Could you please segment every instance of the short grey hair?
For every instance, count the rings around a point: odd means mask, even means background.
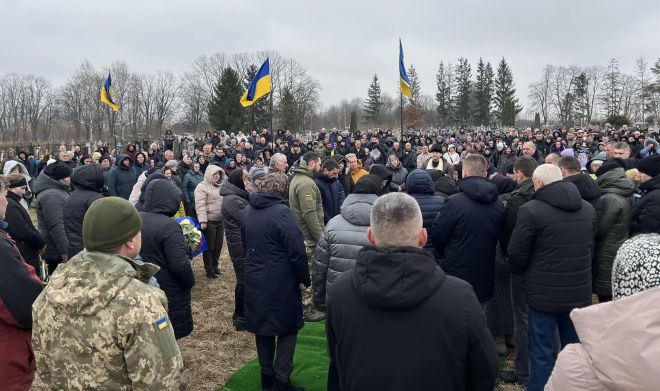
[[[284,154],[280,153],[276,153],[272,155],[269,166],[274,169],[275,169],[277,164],[285,160],[286,160],[286,156]]]
[[[377,247],[385,247],[418,246],[420,230],[422,229],[423,223],[421,211],[417,202],[413,197],[404,193],[397,192],[387,194],[377,199],[371,210],[371,223],[370,225]]]
[[[562,174],[560,169],[558,166],[551,164],[542,164],[535,169],[532,179],[535,181],[537,180],[541,180],[545,186],[558,181],[562,181]]]

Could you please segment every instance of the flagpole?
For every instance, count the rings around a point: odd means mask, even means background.
[[[403,127],[403,95],[401,91],[400,93],[400,118],[401,130],[400,137],[404,136],[403,135],[404,130]]]
[[[273,127],[273,91],[271,87],[270,98],[270,122],[271,142],[271,146],[272,150],[271,157],[275,152],[275,135]]]

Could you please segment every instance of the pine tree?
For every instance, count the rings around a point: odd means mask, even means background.
[[[585,125],[587,114],[589,108],[588,87],[588,79],[583,71],[582,73],[575,78],[575,88],[573,93],[574,103],[574,111],[573,118],[578,124]]]
[[[452,124],[452,117],[451,115],[452,111],[451,90],[452,82],[451,78],[447,78],[447,73],[451,74],[450,67],[451,69],[451,64],[446,65],[442,62],[440,62],[436,77],[437,91],[435,98],[438,104],[437,109],[439,125],[445,127]]]
[[[540,129],[541,126],[541,122],[540,115],[537,111],[535,114],[534,125],[534,129]]]
[[[619,68],[618,61],[615,59],[610,59],[607,72],[605,78],[603,93],[600,100],[605,108],[608,117],[619,115],[620,111],[620,99],[619,99],[621,91],[621,74]]]
[[[474,117],[475,123],[485,125],[489,124],[490,120],[490,113],[493,90],[493,80],[494,74],[490,63],[484,63],[480,57],[477,67],[476,83],[474,87],[475,97],[475,106]]]
[[[244,92],[239,76],[232,68],[228,67],[223,70],[220,78],[215,87],[214,92],[208,107],[209,115],[209,121],[215,130],[235,131],[242,130],[243,125],[244,113],[240,100]]]
[[[265,128],[270,128],[270,112],[269,108],[270,104],[270,96],[264,96],[252,105],[245,108],[244,109],[246,115],[244,123],[251,130],[259,130]],[[243,81],[244,90],[246,90],[258,71],[259,68],[253,64],[248,67],[246,71],[246,75]]]
[[[502,125],[507,126],[515,126],[515,118],[516,116],[515,105],[512,99],[509,98],[505,100],[503,108],[501,115],[501,119]]]
[[[494,106],[495,112],[499,120],[502,121],[504,105],[507,100],[511,100],[514,108],[515,114],[518,114],[522,110],[522,106],[519,105],[519,102],[515,95],[516,94],[515,85],[513,79],[512,73],[505,59],[503,57],[499,64],[497,74],[495,81],[495,87]]]
[[[365,113],[365,119],[370,123],[375,126],[381,124],[381,112],[383,104],[381,93],[381,88],[376,74],[375,73],[372,81],[369,86],[366,100],[363,109]]]
[[[456,93],[453,100],[456,111],[456,119],[463,125],[470,123],[471,113],[470,105],[471,77],[471,67],[467,59],[462,57],[458,59],[458,63],[456,67],[455,82],[456,80]]]
[[[421,93],[421,86],[419,80],[419,76],[416,70],[412,64],[411,64],[408,70],[408,74],[411,85],[410,86],[412,96],[409,100],[411,105],[412,105],[419,109],[421,105],[420,103]]]
[[[282,94],[279,105],[279,112],[281,128],[284,129],[295,130],[297,129],[296,116],[296,105],[295,98],[293,94],[288,87],[285,87],[282,92]]]
[[[355,133],[357,130],[357,113],[354,111],[351,112],[350,122],[350,126],[349,130],[351,134]]]

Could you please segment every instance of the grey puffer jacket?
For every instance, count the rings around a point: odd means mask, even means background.
[[[68,254],[69,246],[69,241],[65,230],[64,219],[64,215],[65,205],[69,197],[69,193],[70,187],[63,183],[50,177],[43,172],[35,179],[34,190],[36,197],[36,205],[38,225],[38,229],[46,244],[44,259],[51,260],[55,260],[60,259],[62,255]]]
[[[318,309],[325,311],[328,291],[340,274],[353,268],[356,262],[358,252],[365,246],[369,245],[367,238],[367,229],[370,225],[370,214],[372,206],[378,197],[373,194],[350,194],[345,200],[341,208],[341,214],[331,219],[325,228],[317,244],[312,274],[313,297],[314,303]]]
[[[605,173],[596,179],[596,183],[600,188],[603,194],[601,198],[602,202],[602,213],[596,238],[595,256],[592,271],[593,275],[592,288],[594,293],[604,296],[612,296],[611,274],[613,261],[619,248],[628,237],[628,233],[632,212],[632,205],[635,186],[627,177],[623,168],[616,168]]]

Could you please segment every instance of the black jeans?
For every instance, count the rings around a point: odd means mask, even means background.
[[[48,276],[52,275],[58,265],[64,262],[63,259],[59,258],[60,259],[45,259],[45,261],[47,265],[47,272]]]
[[[204,267],[207,273],[211,273],[219,267],[219,259],[224,240],[224,225],[222,221],[214,221],[216,222],[208,221],[204,234],[207,244],[207,249],[203,254]]]
[[[244,268],[245,258],[238,258],[231,257],[231,259],[235,274],[236,278],[235,293],[235,307],[233,315],[233,320],[244,317]]]
[[[297,334],[282,336],[265,336],[255,335],[257,351],[262,374],[272,377],[281,382],[288,383],[293,369],[293,359],[297,338]]]

